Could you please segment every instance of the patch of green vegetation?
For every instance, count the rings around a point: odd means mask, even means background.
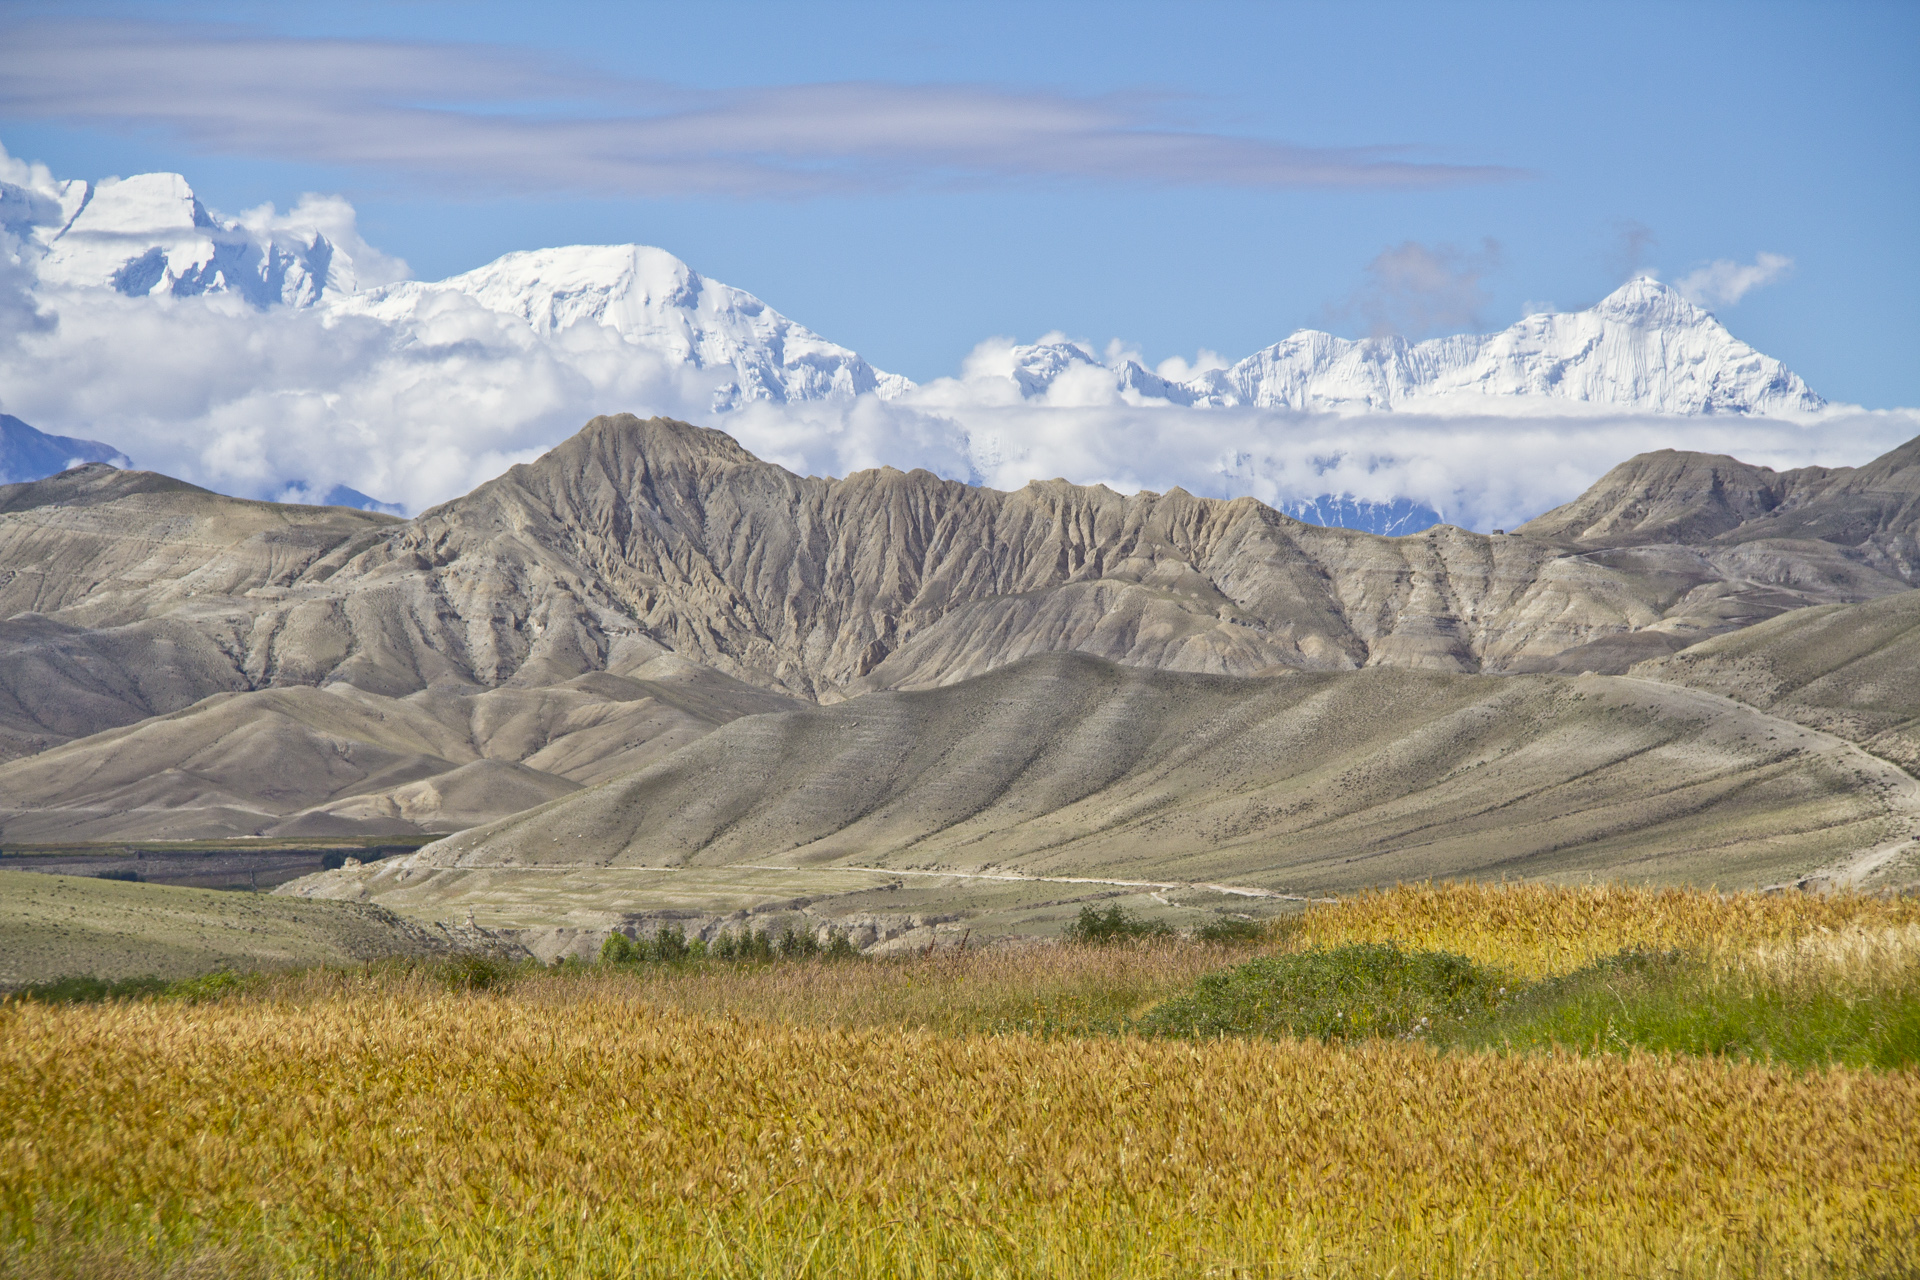
[[[1775,1062],[1800,1068],[1833,1064],[1895,1068],[1920,1062],[1920,990],[1911,978],[1866,990],[1809,983],[1785,984],[1718,970],[1684,953],[1627,950],[1570,974],[1531,986],[1485,1018],[1435,1030],[1432,1043],[1466,1049],[1536,1050],[1556,1047],[1584,1053],[1651,1051]]]
[[[786,960],[822,957],[829,959],[860,959],[861,954],[842,930],[832,930],[824,943],[810,931],[789,924],[777,937],[764,930],[754,930],[749,927],[719,933],[710,945],[705,939],[688,939],[679,925],[662,925],[652,936],[630,938],[617,930],[608,936],[598,956],[602,964],[671,963],[691,960],[758,961]]]
[[[171,986],[165,979],[150,976],[111,980],[88,976],[80,976],[27,986],[13,993],[13,998],[49,1004],[70,1004],[93,1003],[114,999],[129,999],[162,994]]]
[[[1327,1041],[1381,1035],[1418,1036],[1441,1024],[1482,1016],[1497,1007],[1508,991],[1503,976],[1459,956],[1441,952],[1405,952],[1389,944],[1366,943],[1263,957],[1198,979],[1188,992],[1156,1006],[1135,1025],[1142,1034],[1201,1038],[1230,1035],[1316,1037]]]
[[[1077,918],[1062,931],[1063,940],[1073,944],[1099,945],[1173,935],[1173,928],[1164,922],[1142,919],[1118,904],[1113,904],[1103,911],[1090,905],[1082,907]]]
[[[30,985],[11,993],[11,998],[50,1004],[80,1004],[122,999],[162,998],[198,1002],[215,999],[246,987],[257,975],[242,975],[229,970],[217,970],[197,977],[172,981],[151,975],[115,980],[87,976],[71,977],[45,983]]]
[[[704,955],[708,949],[703,940],[696,939],[689,943],[682,928],[676,925],[661,926],[652,937],[631,938],[618,931],[611,933],[603,944],[599,956],[600,963],[673,962]]]
[[[1224,918],[1199,927],[1192,935],[1196,941],[1216,945],[1253,945],[1269,940],[1273,929],[1270,923],[1248,919]]]

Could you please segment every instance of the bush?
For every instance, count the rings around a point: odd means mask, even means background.
[[[616,930],[610,934],[603,943],[598,959],[601,964],[630,962],[635,959],[637,950],[634,942],[623,933]]]
[[[1269,939],[1269,930],[1263,923],[1251,920],[1227,918],[1208,923],[1196,931],[1194,936],[1197,941],[1217,945],[1247,945],[1256,944]]]
[[[863,959],[860,950],[852,944],[846,932],[837,928],[830,931],[829,938],[823,952],[825,958],[831,960]]]
[[[1188,993],[1166,1001],[1145,1015],[1138,1028],[1148,1035],[1203,1037],[1228,1035],[1316,1037],[1325,1040],[1345,1040],[1377,1035],[1422,1036],[1438,1025],[1485,1014],[1497,1007],[1507,991],[1503,976],[1459,956],[1440,952],[1403,952],[1390,944],[1355,944],[1331,949],[1265,957],[1199,979]]]
[[[95,873],[94,878],[105,880],[139,883],[144,881],[138,870],[131,868],[115,868]]]
[[[1085,945],[1100,945],[1148,938],[1172,936],[1173,930],[1166,922],[1142,920],[1117,903],[1102,911],[1090,905],[1082,907],[1077,918],[1063,933],[1063,939],[1069,943]]]
[[[14,993],[16,998],[51,1004],[93,1003],[113,999],[130,999],[164,993],[170,985],[166,980],[152,976],[113,980],[82,976],[27,986]]]
[[[775,948],[772,939],[765,931],[755,931],[744,925],[736,932],[720,932],[709,949],[709,954],[719,959],[735,961],[766,961],[774,958]]]
[[[178,981],[168,985],[163,993],[167,998],[180,1000],[190,1003],[199,1003],[215,1000],[238,991],[245,985],[246,978],[230,970],[219,970],[199,977]]]
[[[447,985],[454,990],[478,991],[503,986],[513,975],[515,967],[511,962],[490,956],[473,953],[462,953],[449,960],[442,969],[442,975]]]
[[[790,922],[784,929],[777,945],[778,955],[783,959],[796,959],[808,957],[818,954],[820,947],[816,937],[811,931],[799,928]]]

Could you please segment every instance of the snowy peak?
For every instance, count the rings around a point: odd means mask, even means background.
[[[1639,276],[1621,286],[1590,309],[1591,313],[1607,321],[1646,328],[1691,328],[1706,324],[1717,325],[1712,313],[1687,300],[1680,292],[1650,276]]]
[[[188,296],[233,292],[254,306],[314,304],[326,294],[350,293],[355,286],[351,259],[316,229],[294,227],[262,228],[216,217],[200,202],[183,176],[169,172],[97,182],[69,181],[38,189],[0,182],[0,212],[8,230],[36,254],[38,281],[58,288],[105,287],[129,296]]]
[[[1808,413],[1826,404],[1793,372],[1732,336],[1715,317],[1657,280],[1636,278],[1585,311],[1530,316],[1498,334],[1452,336],[1414,343],[1392,335],[1356,341],[1305,329],[1231,366],[1170,383],[1128,359],[1105,367],[1110,396],[1213,408],[1253,407],[1302,411],[1460,413],[1582,404],[1599,408],[1687,415]],[[1013,349],[1025,354],[1012,374],[1024,397],[1058,399],[1052,388],[1065,375],[1077,378],[1083,403],[1092,353],[1070,343]]]
[[[848,400],[867,392],[889,398],[912,388],[909,380],[873,369],[859,354],[830,342],[742,290],[703,277],[678,258],[656,247],[632,245],[578,246],[511,253],[476,270],[433,283],[407,282],[369,291],[336,304],[339,310],[400,322],[413,317],[431,298],[459,294],[492,311],[522,320],[539,336],[551,338],[583,324],[612,330],[627,342],[700,369],[731,371],[714,396],[713,408],[718,412],[756,401]]]

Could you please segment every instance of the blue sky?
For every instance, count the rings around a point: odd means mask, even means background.
[[[630,240],[659,245],[894,371],[922,380],[948,373],[987,335],[1121,338],[1153,361],[1206,348],[1235,359],[1304,325],[1357,334],[1387,322],[1413,333],[1506,325],[1529,305],[1586,306],[1639,266],[1675,280],[1716,261],[1792,260],[1772,281],[1716,308],[1736,334],[1787,363],[1828,398],[1879,407],[1920,405],[1920,4],[1001,5],[175,4],[0,5],[0,144],[72,178],[177,168],[219,210],[340,191],[357,205],[366,239],[432,278],[521,247]],[[1442,277],[1425,292],[1368,266],[1411,242]]]

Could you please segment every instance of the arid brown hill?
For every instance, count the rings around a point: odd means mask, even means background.
[[[1447,527],[1400,539],[1302,525],[1261,504],[1037,482],[1010,494],[883,468],[836,480],[798,476],[754,458],[727,436],[680,422],[601,417],[552,452],[410,522],[345,510],[237,502],[160,477],[93,466],[0,492],[0,753],[26,757],[0,770],[0,839],[53,839],[66,829],[105,839],[136,809],[139,831],[445,830],[634,766],[735,716],[879,690],[942,687],[1041,652],[1073,650],[1136,667],[1227,675],[1388,667],[1442,672],[1609,671],[1804,605],[1865,601],[1908,590],[1915,508],[1895,500],[1914,471],[1911,445],[1858,472],[1827,472],[1772,504],[1792,510],[1791,537],[1729,539],[1756,499],[1728,500],[1730,516],[1627,519],[1620,472],[1520,536],[1489,537]],[[1691,455],[1647,455],[1681,460],[1670,484],[1649,472],[1647,504],[1692,511],[1695,471],[1739,464]],[[700,682],[699,708],[682,714],[647,668],[671,655],[677,685]],[[458,769],[470,770],[448,791],[405,790]]]
[[[1867,850],[1906,851],[1920,831],[1920,785],[1849,743],[1710,693],[1626,677],[1480,676],[1383,669],[1243,678],[1143,671],[1076,654],[1048,654],[937,690],[878,693],[830,707],[738,720],[650,767],[388,862],[311,879],[293,892],[360,897],[431,914],[475,891],[496,907],[527,908],[552,895],[574,902],[622,884],[639,888],[634,904],[735,867],[808,873],[824,883],[852,867],[972,875],[1128,878],[1312,893],[1443,876],[1602,877],[1753,886],[1856,863]]]

